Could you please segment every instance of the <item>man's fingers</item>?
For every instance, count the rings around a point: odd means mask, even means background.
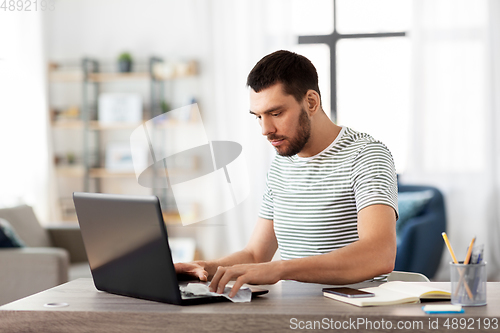
[[[241,270],[234,266],[232,267],[219,267],[212,281],[211,286],[211,290],[212,290],[220,294],[224,292],[225,287],[229,281],[234,280],[245,272],[240,272]]]
[[[239,290],[245,282],[243,276],[240,276],[240,277],[236,279],[236,281],[233,286],[229,294],[230,299],[231,298],[234,297]]]
[[[209,290],[212,292],[217,292],[219,281],[223,274],[224,274],[225,268],[221,266],[219,266],[216,272],[212,278],[211,282],[209,286]]]
[[[179,274],[185,274],[193,276],[197,278],[201,281],[207,281],[208,279],[208,272],[201,266],[197,264],[191,263],[175,263],[174,265],[176,273]]]
[[[224,292],[225,285],[230,281],[232,268],[230,267],[225,267],[219,266],[216,272],[212,278],[212,280],[209,286],[209,290],[213,292],[215,292],[221,294]]]
[[[175,263],[174,265],[176,273],[186,273],[189,269],[189,264],[185,263]]]
[[[199,281],[204,281],[204,282],[208,281],[208,272],[204,271],[206,270],[201,269],[199,270],[198,271],[197,277],[201,280]]]
[[[220,278],[219,283],[218,281],[217,293],[222,294],[224,291],[226,284],[230,281],[233,274],[234,274],[234,270],[233,268],[229,268],[228,270],[227,268]]]

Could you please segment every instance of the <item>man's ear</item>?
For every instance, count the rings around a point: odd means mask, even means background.
[[[308,112],[311,116],[321,109],[321,105],[320,98],[319,94],[314,90],[311,89],[307,91],[305,99],[306,105]]]

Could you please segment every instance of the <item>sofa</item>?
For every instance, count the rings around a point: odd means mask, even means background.
[[[406,196],[409,199],[413,198],[420,201],[420,206],[417,204],[413,206],[414,210],[410,212],[410,216],[405,219],[404,224],[399,227],[398,232],[398,244],[395,268],[396,271],[412,272],[423,274],[431,279],[435,276],[440,263],[444,247],[444,242],[441,233],[446,231],[446,214],[445,203],[443,195],[437,188],[431,186],[411,185],[398,184],[400,218],[404,218],[402,209],[404,205],[402,201]]]
[[[43,228],[40,224],[32,208],[26,205],[21,205],[16,207],[0,209],[0,217],[8,222],[25,245],[21,247],[0,248],[0,305],[10,302],[15,300],[64,283],[71,279],[91,276],[80,231],[78,225],[66,225]]]

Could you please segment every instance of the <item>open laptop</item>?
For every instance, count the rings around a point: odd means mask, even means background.
[[[95,286],[99,290],[121,295],[162,302],[181,305],[187,305],[223,301],[227,301],[226,297],[186,295],[181,293],[180,286],[173,263],[166,230],[158,198],[154,196],[138,196],[92,193],[74,192],[73,197],[77,215],[84,243]],[[252,297],[267,293],[266,289],[252,288]]]

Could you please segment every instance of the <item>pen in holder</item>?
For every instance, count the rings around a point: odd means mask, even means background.
[[[451,303],[453,304],[465,306],[477,306],[486,305],[486,282],[487,278],[486,269],[486,262],[482,262],[477,264],[464,264],[463,262],[457,263],[450,262],[450,269],[451,291]]]

